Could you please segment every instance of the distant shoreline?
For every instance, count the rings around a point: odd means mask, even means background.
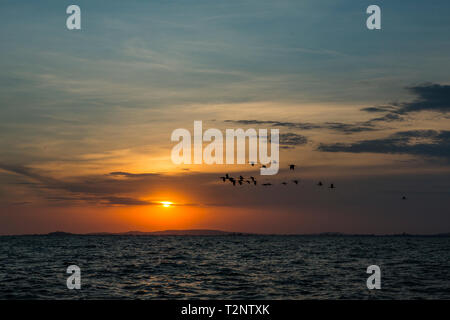
[[[97,236],[289,236],[322,237],[450,237],[450,233],[424,234],[410,234],[406,233],[394,234],[351,234],[335,232],[330,232],[306,234],[269,234],[255,233],[233,232],[217,230],[197,229],[191,230],[169,230],[149,232],[133,231],[115,233],[111,232],[78,233],[58,231],[42,234],[22,234],[0,235],[0,237],[17,236]]]

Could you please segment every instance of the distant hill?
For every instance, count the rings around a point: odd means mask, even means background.
[[[230,232],[222,231],[218,230],[198,229],[194,229],[190,230],[169,230],[149,232],[134,231],[130,231],[121,233],[91,233],[87,235],[112,235],[145,236],[187,236],[185,235],[192,236],[209,236],[232,235],[244,235],[244,233]]]
[[[449,237],[450,235],[450,233],[439,233],[441,234],[437,234],[436,236]]]
[[[54,231],[56,232],[51,232],[46,235],[51,236],[60,236],[75,235],[72,233],[65,232],[59,231]]]

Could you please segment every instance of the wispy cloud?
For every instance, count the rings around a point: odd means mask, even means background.
[[[291,133],[284,133],[280,134],[279,140],[279,144],[281,148],[283,148],[288,149],[307,144],[308,140],[305,136],[290,132]]]
[[[318,129],[327,129],[337,131],[348,134],[352,133],[377,130],[373,125],[373,123],[367,122],[360,122],[352,124],[350,123],[333,122],[317,123],[290,122],[266,120],[225,120],[225,122],[244,125],[269,125],[273,127],[285,127],[291,129],[307,130]]]
[[[385,138],[368,140],[364,140],[352,143],[341,143],[325,144],[323,143],[318,146],[317,150],[325,152],[338,152],[361,153],[374,153],[397,154],[408,154],[426,157],[435,157],[450,160],[450,131],[420,130],[412,130],[410,131],[404,131],[395,133]]]
[[[105,205],[125,205],[129,206],[138,205],[149,205],[156,204],[151,201],[143,200],[136,197],[128,196],[136,193],[144,185],[157,185],[159,175],[151,173],[138,174],[134,174],[126,172],[113,172],[108,175],[82,176],[69,179],[57,179],[49,176],[34,169],[24,166],[0,164],[0,169],[28,179],[27,186],[41,195],[41,197],[52,203],[85,202],[92,204]],[[118,179],[115,177],[125,177],[128,179]]]

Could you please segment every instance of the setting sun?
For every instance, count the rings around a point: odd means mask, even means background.
[[[167,201],[161,201],[162,206],[167,208],[168,207],[172,207],[170,206],[174,203]]]

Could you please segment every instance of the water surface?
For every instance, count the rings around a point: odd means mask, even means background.
[[[5,236],[0,238],[0,299],[97,299],[101,298],[126,299],[450,299],[450,237],[390,237],[274,236]],[[380,266],[382,274],[382,290],[368,290],[366,286],[366,268],[373,264]],[[73,263],[81,268],[81,290],[68,290],[66,284],[67,277],[66,268]]]

